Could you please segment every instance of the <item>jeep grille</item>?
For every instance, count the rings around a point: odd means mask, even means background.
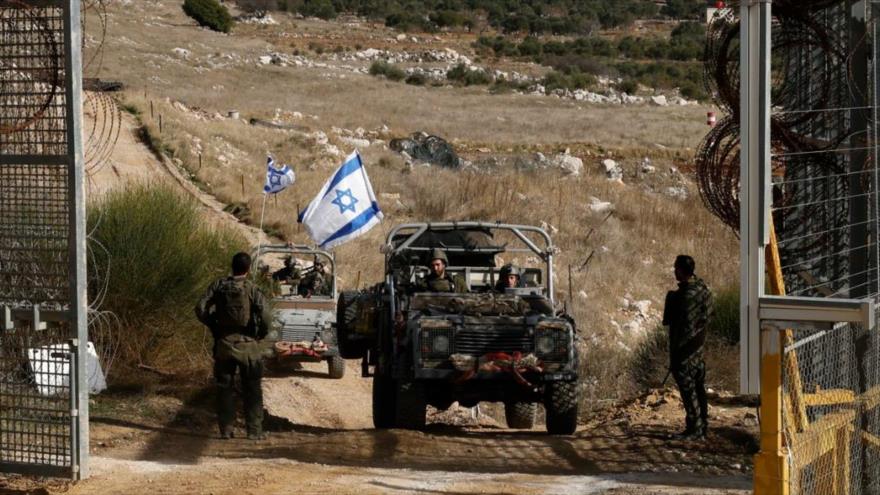
[[[529,353],[533,352],[533,338],[526,328],[503,329],[493,328],[465,328],[455,333],[454,348],[456,353],[478,356],[493,352],[511,353],[516,352]]]

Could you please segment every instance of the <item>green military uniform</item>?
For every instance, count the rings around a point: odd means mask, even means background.
[[[244,275],[228,277],[218,280],[211,285],[195,307],[195,312],[198,319],[210,328],[214,339],[214,375],[217,387],[217,407],[219,427],[223,437],[230,437],[235,417],[234,398],[234,375],[239,370],[243,393],[248,437],[261,437],[263,409],[261,382],[263,367],[262,358],[265,346],[262,341],[268,333],[272,319],[264,294]]]
[[[304,297],[309,297],[312,295],[321,295],[325,294],[325,287],[326,283],[324,274],[322,268],[315,267],[309,274],[308,273],[299,285],[299,293]]]
[[[294,285],[298,284],[301,278],[301,272],[299,268],[293,265],[288,265],[272,274],[272,279],[282,283]]]
[[[447,272],[441,277],[433,273],[423,278],[416,284],[416,292],[455,292],[460,293],[467,292],[467,287],[462,277],[458,276],[452,276]]]
[[[703,348],[706,338],[706,328],[712,313],[713,299],[711,291],[701,279],[693,276],[687,280],[679,283],[679,289],[668,293],[664,310],[663,323],[669,326],[670,369],[679,388],[686,415],[686,432],[698,435],[706,435],[708,409],[705,385],[706,366],[703,356]]]

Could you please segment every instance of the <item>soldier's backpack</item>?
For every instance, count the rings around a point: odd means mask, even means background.
[[[251,304],[247,282],[241,279],[227,278],[221,282],[215,293],[215,312],[217,324],[220,329],[243,329],[249,327],[251,322]]]

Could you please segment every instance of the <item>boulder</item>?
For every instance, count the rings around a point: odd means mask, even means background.
[[[580,175],[580,174],[583,169],[583,161],[579,158],[566,153],[555,156],[553,161],[554,165],[563,170],[566,174],[576,176]]]
[[[621,166],[615,161],[611,159],[604,159],[601,163],[606,175],[609,180],[622,181],[623,177],[623,170]]]
[[[657,95],[651,97],[651,102],[655,105],[663,107],[669,106],[669,103],[665,95]]]
[[[405,153],[414,160],[449,168],[459,168],[461,165],[461,160],[450,143],[440,137],[421,132],[417,132],[408,138],[392,139],[389,144],[390,148],[399,153]]]

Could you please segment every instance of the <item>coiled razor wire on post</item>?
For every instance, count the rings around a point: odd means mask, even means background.
[[[772,211],[787,294],[796,296],[862,298],[878,299],[878,229],[878,114],[880,71],[876,65],[880,51],[877,20],[880,2],[857,3],[838,0],[774,0],[772,4],[772,107],[771,122]],[[880,340],[875,329],[866,330],[843,324],[833,329],[795,329],[783,353],[783,423],[785,444],[790,453],[791,493],[817,494],[824,493],[880,494]],[[727,113],[702,141],[695,161],[699,191],[706,207],[736,232],[740,226],[740,114],[739,20],[733,15],[739,6],[733,1],[730,9],[717,17],[708,28],[704,70],[706,85],[719,107]],[[855,17],[856,6],[868,9],[865,19]]]

